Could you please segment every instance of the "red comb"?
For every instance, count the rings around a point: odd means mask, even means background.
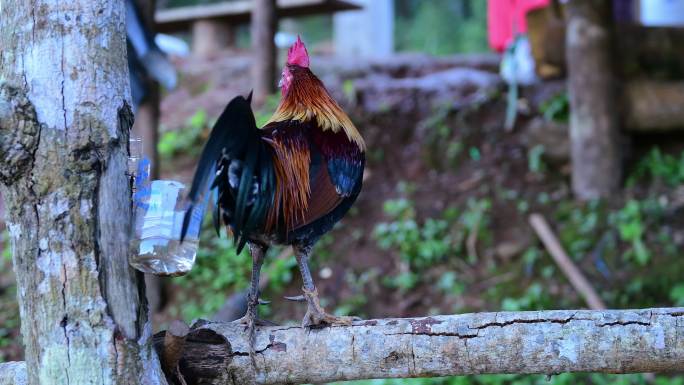
[[[287,64],[296,65],[307,68],[309,67],[309,58],[307,50],[304,44],[298,35],[296,42],[290,47],[288,51]]]

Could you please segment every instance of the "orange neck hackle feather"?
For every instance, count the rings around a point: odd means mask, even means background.
[[[274,138],[271,142],[275,155],[274,165],[276,177],[276,186],[273,206],[268,215],[267,222],[267,229],[272,229],[278,226],[280,213],[282,213],[284,225],[288,231],[304,221],[310,194],[309,172],[310,152],[306,140],[300,135],[290,138]]]
[[[283,97],[275,112],[266,124],[291,120],[305,122],[314,120],[322,131],[330,130],[335,133],[341,129],[347,136],[349,140],[357,145],[361,151],[365,151],[365,142],[357,129],[348,116],[330,95],[322,83],[308,68],[304,68],[294,65],[289,65],[288,69],[293,74],[293,80],[287,92]]]

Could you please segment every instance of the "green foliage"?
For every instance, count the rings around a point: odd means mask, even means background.
[[[546,120],[562,123],[568,123],[570,115],[570,107],[567,93],[561,93],[550,98],[541,104],[540,111]]]
[[[187,120],[185,127],[175,131],[165,131],[160,137],[157,146],[158,151],[161,158],[167,160],[178,154],[186,154],[190,156],[197,156],[201,150],[202,135],[208,125],[206,111],[202,110],[198,110],[194,115]]]
[[[528,150],[528,167],[529,171],[533,173],[540,174],[546,171],[546,165],[543,161],[542,157],[544,153],[545,149],[543,145],[536,145]]]
[[[627,180],[627,186],[631,187],[640,181],[650,181],[662,183],[672,187],[683,184],[684,182],[684,151],[678,157],[668,154],[663,154],[658,147],[654,147],[638,162],[633,172]]]
[[[333,20],[333,14],[319,14],[300,17],[293,20],[297,27],[296,31],[291,31],[300,33],[307,45],[313,49],[319,43],[330,42],[333,38],[333,31],[331,27]]]
[[[476,147],[470,147],[469,152],[470,159],[476,162],[480,160],[481,158],[481,154],[480,150]]]
[[[673,306],[684,306],[684,282],[673,287],[670,293],[670,298],[673,302]]]
[[[548,308],[553,302],[547,292],[545,292],[543,286],[538,282],[534,282],[525,291],[522,296],[516,297],[504,297],[501,303],[501,309],[506,311],[544,310]]]
[[[416,268],[424,268],[444,257],[450,247],[450,242],[445,231],[448,227],[448,223],[442,219],[427,219],[424,226],[419,226],[416,220],[416,215],[413,202],[407,199],[387,200],[383,206],[385,213],[392,218],[392,222],[377,224],[374,233],[378,243],[379,247],[386,250],[391,249],[397,249],[401,259],[406,268],[395,277],[387,277],[385,283],[392,287],[396,287],[402,290],[407,290],[415,286],[419,279],[417,274],[412,270]]]
[[[486,2],[482,1],[456,0],[436,0],[428,1],[406,0],[396,0],[395,40],[397,51],[420,51],[438,55],[468,52],[482,52],[487,50],[486,29]]]
[[[343,93],[346,99],[354,104],[356,104],[356,92],[353,80],[349,79],[347,79],[343,81],[342,88]]]
[[[479,239],[488,241],[490,237],[487,230],[488,222],[488,214],[491,204],[488,200],[480,200],[472,199],[468,201],[462,214],[457,208],[448,208],[440,218],[428,218],[422,221],[417,220],[413,202],[408,199],[402,198],[385,201],[383,208],[386,214],[391,218],[391,222],[383,222],[376,225],[374,235],[381,249],[398,251],[401,263],[401,269],[397,275],[386,277],[384,283],[389,286],[398,288],[403,291],[409,290],[417,285],[420,280],[420,272],[425,270],[432,266],[444,261],[446,257],[463,254],[466,237],[473,232]],[[455,284],[455,277],[445,276],[441,282],[442,290],[459,291]],[[468,259],[470,263],[475,263],[476,255],[469,255]]]
[[[571,202],[562,202],[555,211],[555,218],[558,224],[561,242],[573,258],[578,259],[590,253],[604,235],[610,235],[613,228],[617,233],[617,240],[612,237],[606,237],[606,256],[618,255],[621,248],[625,250],[622,255],[623,261],[633,261],[639,266],[645,266],[652,258],[652,253],[647,245],[646,236],[646,223],[661,220],[664,208],[657,200],[632,200],[627,201],[622,208],[610,212],[601,201],[591,201],[581,206]],[[666,233],[662,239],[660,245],[668,245]],[[627,243],[624,248],[619,247],[617,241],[621,241]],[[605,229],[602,233],[601,229]]]
[[[445,271],[440,277],[437,282],[437,286],[444,294],[449,295],[458,296],[462,294],[465,290],[465,284],[459,281],[457,273],[453,271]]]
[[[631,248],[625,255],[634,259],[639,265],[643,266],[647,264],[651,258],[651,254],[645,244],[644,239],[645,227],[642,212],[642,203],[636,200],[629,200],[625,206],[614,215],[614,220],[619,232],[621,240],[631,243]]]
[[[181,299],[177,302],[183,304],[180,310],[182,317],[187,321],[212,315],[221,307],[227,296],[235,292],[242,290],[248,286],[249,275],[251,271],[251,258],[247,249],[237,255],[232,241],[226,237],[206,236],[214,229],[204,229],[195,265],[189,274],[174,280],[182,289],[177,292]]]
[[[1,254],[2,260],[6,261],[11,263],[11,250],[9,238],[9,233],[5,229],[0,235],[0,239],[2,242],[2,247]]]
[[[182,307],[177,310],[186,321],[198,318],[206,318],[216,313],[223,304],[227,296],[248,288],[251,273],[252,259],[247,248],[237,255],[232,238],[225,235],[218,237],[211,226],[204,226],[201,236],[200,244],[195,265],[190,273],[173,281],[182,288],[178,292],[179,299],[176,303],[183,303]],[[293,273],[296,263],[294,256],[284,259],[277,259],[273,257],[280,251],[274,248],[268,254],[262,270],[262,276],[269,276],[269,289],[280,291],[293,279]],[[267,307],[262,306],[260,310],[268,311]]]
[[[13,276],[12,269],[11,253],[9,243],[9,233],[5,230],[0,235],[0,239],[2,242],[2,258],[0,258],[0,272],[7,277],[0,277],[0,282],[5,282],[5,285],[0,285],[0,363],[6,360],[5,354],[1,350],[16,342],[15,340],[19,323],[19,316],[18,305],[16,299],[16,283],[9,277]]]
[[[334,311],[335,315],[347,315],[364,316],[362,309],[368,302],[367,291],[365,288],[368,284],[378,280],[379,276],[379,271],[376,269],[369,269],[357,274],[350,270],[345,273],[345,281],[351,292],[351,294],[342,298],[342,302],[338,304]]]
[[[268,95],[262,107],[254,111],[256,122],[258,127],[263,127],[268,120],[269,120],[276,109],[280,100],[280,93],[273,93],[275,94]]]
[[[199,155],[201,149],[209,128],[214,123],[209,121],[205,110],[200,109],[191,117],[186,122],[185,126],[179,130],[162,132],[157,146],[161,159],[168,160],[179,154],[195,157]],[[265,124],[275,110],[279,102],[280,98],[279,94],[272,94],[267,97],[263,106],[254,112],[257,124],[260,127]]]
[[[566,249],[571,257],[578,259],[589,253],[599,240],[601,234],[598,230],[606,226],[606,210],[603,204],[599,201],[591,201],[583,205],[579,205],[570,201],[559,203],[555,213],[555,218],[559,228],[559,237],[562,244]]]

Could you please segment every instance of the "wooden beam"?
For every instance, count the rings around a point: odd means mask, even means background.
[[[665,131],[684,130],[684,81],[672,81],[666,82],[660,81],[636,80],[627,83],[624,89],[624,123],[630,132],[642,132]]]
[[[202,19],[207,19],[232,24],[246,23],[250,21],[253,1],[240,0],[236,1],[202,5],[171,8],[157,11],[155,17],[158,32],[169,32],[186,31],[190,29],[193,22]],[[358,5],[346,0],[277,0],[278,17],[294,17],[317,14],[333,13],[339,11],[361,9]]]

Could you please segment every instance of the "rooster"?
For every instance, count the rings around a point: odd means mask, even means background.
[[[254,325],[264,323],[257,318],[257,308],[259,304],[259,275],[266,251],[273,245],[292,245],[303,281],[303,295],[296,298],[307,303],[307,311],[301,325],[306,327],[351,323],[353,317],[339,317],[326,313],[320,304],[318,295],[308,264],[312,249],[319,238],[332,229],[350,208],[360,193],[365,162],[365,142],[356,127],[309,68],[309,56],[306,48],[299,37],[289,50],[279,85],[282,96],[276,111],[267,123],[259,130],[250,106],[251,94],[246,98],[238,96],[229,103],[215,124],[204,148],[188,195],[189,207],[185,215],[181,238],[185,236],[194,206],[211,190],[214,197],[214,225],[218,232],[220,220],[228,227],[234,236],[238,253],[248,244],[253,263],[247,313],[239,320],[254,333]]]

